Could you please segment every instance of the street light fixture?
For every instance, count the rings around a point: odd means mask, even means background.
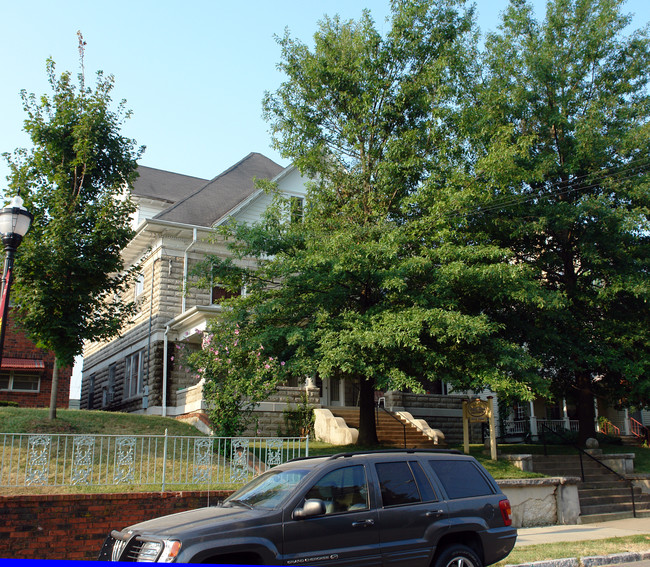
[[[0,292],[0,369],[2,360],[6,325],[9,305],[9,298],[15,252],[30,227],[33,216],[23,205],[23,199],[19,196],[15,196],[9,205],[0,210],[0,234],[5,250],[5,257],[1,291]]]

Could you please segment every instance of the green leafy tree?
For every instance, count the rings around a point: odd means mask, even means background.
[[[115,80],[99,71],[94,89],[86,86],[83,67],[84,41],[79,33],[81,68],[77,87],[67,71],[57,77],[53,60],[47,61],[47,75],[53,92],[51,97],[22,93],[23,106],[28,116],[23,125],[34,145],[31,150],[19,149],[12,155],[5,154],[11,168],[10,193],[20,193],[28,210],[34,214],[33,226],[18,250],[15,266],[15,285],[11,294],[20,311],[20,322],[28,334],[39,346],[54,351],[56,359],[53,378],[50,418],[55,419],[58,369],[72,364],[75,356],[81,353],[84,341],[105,339],[116,334],[127,316],[132,312],[132,303],[122,301],[121,294],[132,280],[133,272],[124,272],[120,253],[133,236],[130,220],[134,207],[128,194],[136,176],[136,161],[143,150],[135,148],[135,142],[121,135],[120,128],[129,114],[121,102],[117,111],[111,110],[111,93]]]
[[[375,389],[423,389],[422,383],[443,379],[465,388],[489,386],[530,398],[536,376],[535,363],[520,345],[507,340],[502,321],[490,316],[508,310],[503,306],[536,298],[524,268],[508,261],[508,255],[491,245],[451,248],[442,237],[429,238],[425,224],[415,222],[425,210],[416,198],[435,163],[444,159],[439,148],[445,148],[462,93],[463,71],[473,38],[472,16],[452,2],[393,2],[392,27],[382,37],[366,11],[358,21],[342,22],[336,18],[322,20],[312,49],[286,35],[280,39],[286,82],[264,102],[278,148],[313,180],[303,222],[291,222],[290,204],[280,198],[256,226],[231,226],[224,230],[233,252],[233,261],[209,257],[203,267],[205,283],[217,281],[235,290],[245,283],[248,295],[231,302],[232,309],[224,317],[236,322],[250,344],[263,344],[268,351],[286,362],[286,375],[344,379],[355,386],[360,408],[359,443],[375,443],[374,396]],[[254,270],[240,267],[251,257],[258,261]]]
[[[473,257],[449,249],[409,254],[410,232],[390,223],[363,228],[322,226],[320,220],[307,220],[299,227],[268,224],[233,229],[233,261],[210,257],[204,266],[207,280],[217,281],[236,290],[245,282],[247,295],[230,301],[230,308],[222,317],[238,324],[249,344],[263,344],[266,351],[286,362],[285,375],[300,378],[315,376],[344,379],[355,386],[362,417],[359,442],[365,444],[376,442],[373,414],[375,389],[389,389],[423,391],[423,384],[442,379],[463,388],[490,388],[526,399],[539,389],[535,363],[518,344],[508,341],[502,323],[488,315],[522,300],[520,295],[528,296],[527,281],[521,268],[505,261],[504,254],[486,250],[476,251]],[[238,259],[258,257],[260,265],[255,271],[239,267]],[[271,260],[264,260],[263,250],[274,255]],[[363,415],[370,415],[369,423],[363,421]]]
[[[521,311],[519,324],[510,328],[541,363],[541,371],[556,395],[575,398],[582,439],[594,435],[594,396],[618,403],[646,405],[650,399],[649,364],[649,213],[648,156],[650,148],[649,48],[647,28],[625,35],[630,18],[621,14],[620,0],[550,0],[544,22],[535,21],[531,5],[521,0],[511,0],[498,32],[487,36],[484,63],[485,81],[480,85],[475,106],[469,109],[466,125],[473,125],[471,145],[475,152],[469,172],[482,191],[467,189],[458,208],[469,213],[463,218],[469,234],[481,234],[498,246],[512,250],[514,262],[530,267],[543,289],[555,299],[554,309]]]
[[[261,344],[246,344],[246,337],[241,334],[239,327],[236,323],[221,322],[203,335],[202,349],[186,355],[186,362],[203,382],[203,390],[208,408],[208,415],[215,435],[229,437],[241,434],[252,421],[254,408],[272,393],[281,379],[283,363],[273,356],[269,356]]]

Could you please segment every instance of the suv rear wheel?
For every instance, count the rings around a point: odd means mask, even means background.
[[[466,546],[458,544],[454,544],[444,549],[441,554],[437,557],[433,567],[483,567],[482,562],[474,551],[470,548]]]

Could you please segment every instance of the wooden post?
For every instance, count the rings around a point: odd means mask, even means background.
[[[469,455],[469,417],[467,409],[467,400],[463,400],[462,405],[463,434],[464,446],[464,453]]]
[[[498,459],[497,452],[496,432],[494,416],[493,405],[493,396],[488,396],[488,419],[490,435],[490,439],[491,459],[496,461]]]

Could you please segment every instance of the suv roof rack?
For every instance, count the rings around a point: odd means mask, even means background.
[[[339,453],[331,456],[330,459],[345,458],[359,455],[388,454],[401,454],[408,453],[406,454],[421,453],[444,454],[457,454],[462,455],[461,451],[454,449],[427,449],[409,448],[401,449],[397,448],[395,449],[363,450],[359,451]]]
[[[406,454],[420,453],[443,454],[454,454],[461,455],[465,454],[456,449],[429,449],[407,448],[404,449],[397,448],[393,449],[362,450],[338,453],[330,455],[314,455],[294,458],[285,462],[294,462],[320,458],[324,458],[331,460],[342,458],[347,458],[359,455],[388,454]]]

